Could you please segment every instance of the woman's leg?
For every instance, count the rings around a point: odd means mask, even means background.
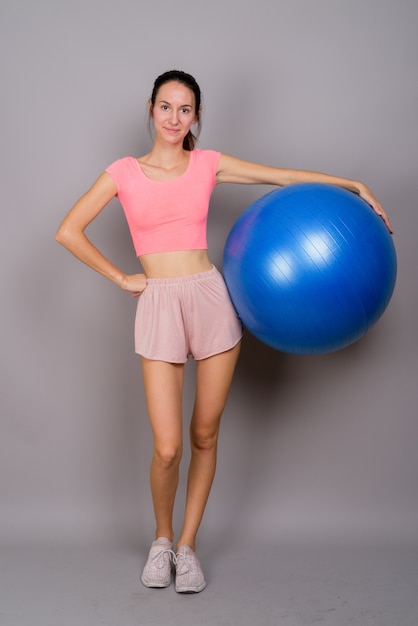
[[[174,536],[172,520],[175,496],[178,484],[179,474],[179,468],[182,452],[182,396],[184,376],[184,364],[174,364],[142,358],[142,368],[148,411],[154,439],[154,448],[150,476],[151,489],[156,523],[156,537],[166,537],[172,541]]]
[[[186,545],[195,550],[196,535],[201,522],[215,473],[217,452],[217,442],[221,416],[225,406],[240,348],[239,344],[231,350],[197,362],[197,379],[195,404],[190,427],[191,459],[189,470],[185,516],[182,530],[177,545],[182,546]]]

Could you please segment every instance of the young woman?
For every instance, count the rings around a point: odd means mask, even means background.
[[[211,191],[219,183],[269,184],[281,186],[303,182],[318,182],[340,186],[358,194],[369,203],[391,229],[388,217],[370,190],[363,183],[319,173],[275,168],[244,161],[214,151],[196,149],[192,126],[200,126],[201,108],[200,89],[193,77],[181,71],[168,71],[156,79],[149,103],[149,114],[154,126],[155,137],[151,151],[140,158],[127,157],[114,162],[76,203],[58,229],[56,239],[80,260],[139,299],[135,324],[135,346],[142,359],[142,371],[148,411],[154,442],[150,479],[156,525],[155,537],[142,576],[143,584],[150,587],[165,587],[170,584],[172,565],[176,568],[176,591],[182,593],[201,592],[206,585],[195,550],[196,538],[214,477],[219,426],[240,349],[241,325],[230,301],[222,276],[209,260],[206,241],[206,222]],[[100,252],[85,235],[85,229],[116,194],[123,206],[143,273],[127,275]],[[197,362],[196,398],[190,424],[191,453],[184,520],[175,551],[172,518],[182,452],[182,396],[185,361],[192,355]]]

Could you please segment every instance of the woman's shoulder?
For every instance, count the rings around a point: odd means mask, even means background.
[[[195,148],[192,152],[202,157],[203,158],[209,158],[215,155],[219,155],[222,154],[218,151],[213,149],[209,149]]]
[[[191,152],[194,154],[194,158],[196,162],[210,165],[211,166],[217,167],[221,156],[221,152],[211,149],[206,149],[196,148]]]
[[[125,156],[117,159],[110,164],[106,169],[111,168],[115,166],[122,167],[132,167],[132,165],[137,165],[138,161],[139,160],[135,157],[131,156]]]
[[[135,157],[129,156],[125,156],[112,162],[105,170],[113,179],[119,189],[128,182],[134,178],[140,169],[138,161]]]

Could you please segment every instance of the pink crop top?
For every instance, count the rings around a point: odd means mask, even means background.
[[[125,157],[114,162],[105,170],[112,178],[116,185],[118,196],[125,213],[137,256],[149,253],[199,249],[207,249],[206,227],[208,211],[211,194],[216,184],[216,174],[221,154],[211,150],[194,149],[190,154],[190,159],[187,171],[178,178],[162,182],[149,179],[144,173],[135,157]]]

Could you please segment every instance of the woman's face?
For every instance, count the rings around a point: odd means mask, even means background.
[[[150,103],[150,112],[155,127],[156,139],[175,144],[182,143],[184,138],[189,131],[192,125],[198,121],[198,117],[195,112],[195,97],[193,91],[183,84],[173,81],[161,85],[157,93],[154,106]]]

